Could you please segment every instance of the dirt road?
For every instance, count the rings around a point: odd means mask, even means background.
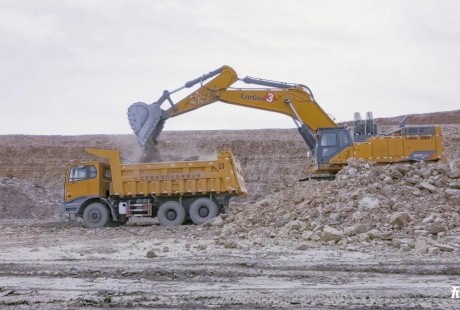
[[[460,272],[458,256],[452,253],[430,256],[383,247],[331,246],[304,244],[299,250],[299,244],[283,238],[246,239],[233,246],[216,245],[215,240],[220,228],[189,225],[171,228],[161,227],[152,222],[132,224],[123,227],[92,230],[82,228],[79,223],[53,222],[31,223],[13,220],[0,222],[0,238],[2,246],[0,253],[0,308],[9,307],[17,309],[62,309],[119,307],[123,308],[212,309],[443,309],[458,309],[460,300],[451,298],[452,285],[460,285]]]

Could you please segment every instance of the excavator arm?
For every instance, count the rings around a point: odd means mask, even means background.
[[[331,127],[337,127],[333,120],[327,115],[317,103],[308,87],[298,84],[291,84],[247,77],[239,79],[235,71],[230,66],[225,66],[188,82],[183,86],[173,91],[164,91],[162,97],[150,106],[143,103],[135,103],[128,109],[128,117],[131,125],[141,145],[148,148],[148,143],[154,143],[160,133],[167,118],[174,117],[218,101],[241,106],[285,114],[293,119],[309,148],[313,149],[316,141],[315,134],[318,128]],[[170,95],[185,88],[189,88],[199,83],[202,85],[195,91],[175,104],[172,100]],[[230,86],[239,80],[247,84],[259,85],[259,88],[231,88]],[[172,106],[166,110],[161,110],[160,105],[167,100]],[[205,84],[204,81],[213,78]]]

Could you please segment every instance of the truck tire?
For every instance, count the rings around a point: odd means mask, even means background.
[[[175,201],[167,201],[160,206],[157,213],[157,217],[159,221],[162,226],[177,226],[182,225],[185,221],[186,217],[186,213],[182,205]]]
[[[85,209],[83,213],[83,223],[85,227],[90,228],[97,228],[105,226],[109,223],[109,212],[106,206],[101,203],[95,202],[97,203],[92,203],[88,205]]]
[[[219,208],[215,202],[208,198],[198,198],[190,204],[189,212],[189,216],[193,223],[197,224],[201,224],[219,215]]]

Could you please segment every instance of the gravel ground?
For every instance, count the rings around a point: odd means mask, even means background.
[[[192,309],[432,309],[458,309],[460,300],[451,299],[451,286],[460,284],[459,256],[448,252],[433,256],[401,251],[387,247],[350,245],[341,247],[313,244],[300,250],[296,241],[280,238],[264,238],[262,242],[249,239],[240,242],[236,248],[230,249],[216,243],[217,228],[208,228],[189,225],[173,228],[160,227],[155,221],[131,223],[123,227],[92,230],[85,229],[77,222],[43,222],[20,220],[9,220],[0,223],[0,237],[2,248],[0,255],[0,307],[18,309],[87,309],[117,307],[123,308]]]

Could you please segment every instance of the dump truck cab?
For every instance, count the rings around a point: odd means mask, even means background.
[[[89,161],[91,162],[72,163],[67,166],[66,172],[64,192],[64,203],[62,208],[64,212],[78,214],[82,205],[87,201],[97,198],[106,198],[110,195],[111,179],[111,174],[109,165],[98,161]]]

